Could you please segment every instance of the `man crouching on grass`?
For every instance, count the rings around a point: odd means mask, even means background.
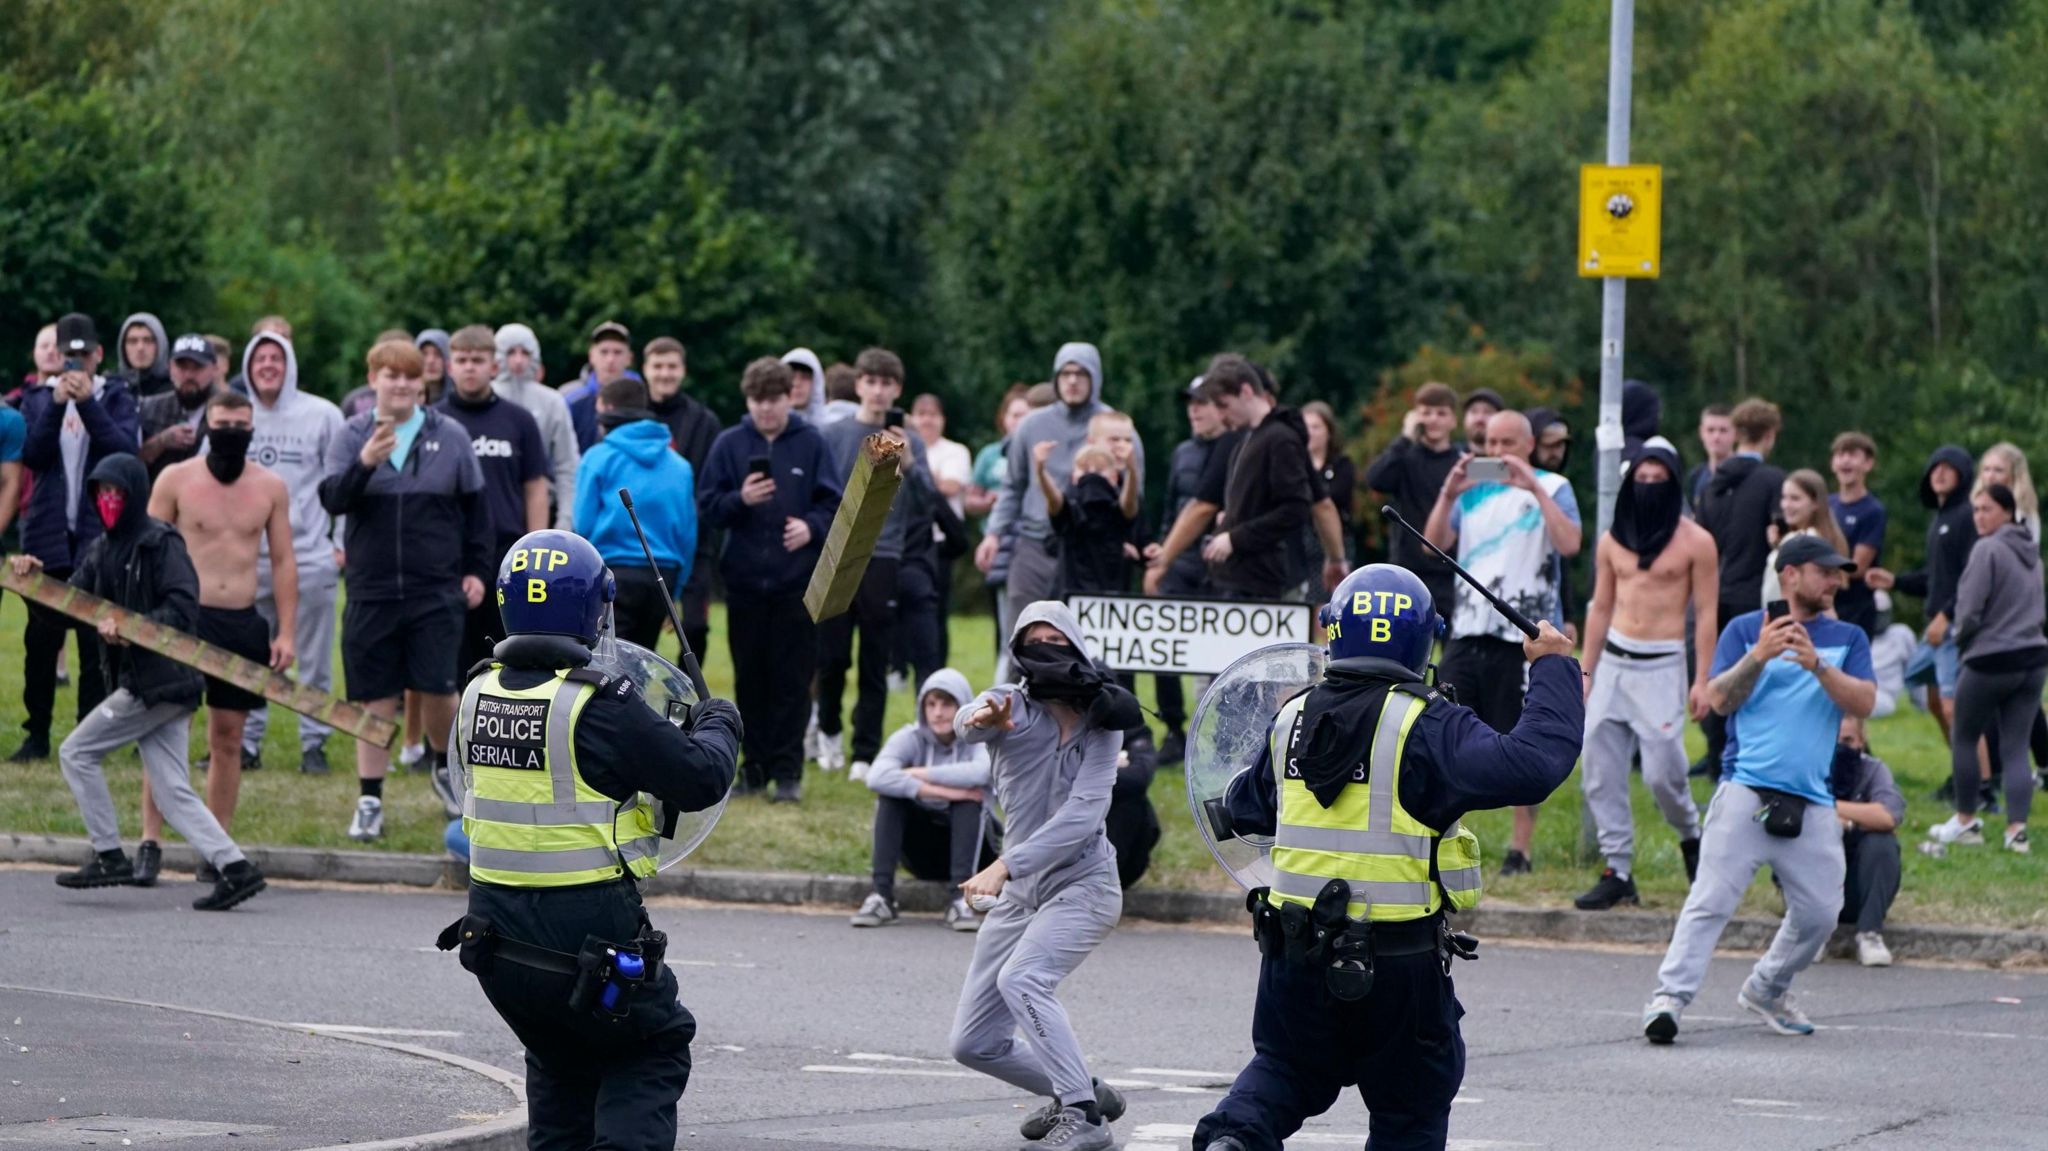
[[[132,863],[120,846],[118,821],[101,765],[107,753],[134,742],[162,815],[220,875],[210,891],[193,902],[196,910],[227,910],[261,891],[267,884],[191,788],[187,756],[190,722],[201,698],[202,676],[194,669],[122,641],[110,619],[98,624],[106,655],[102,665],[112,691],[66,738],[59,749],[60,765],[89,832],[93,853],[79,869],[55,878],[60,887],[85,888],[130,884],[135,876]],[[88,476],[92,499],[106,531],[87,550],[68,582],[155,623],[184,632],[196,630],[199,612],[199,582],[178,529],[145,513],[151,487],[146,468],[135,456],[123,453],[104,458]],[[9,561],[18,575],[42,566],[35,556],[16,555]]]

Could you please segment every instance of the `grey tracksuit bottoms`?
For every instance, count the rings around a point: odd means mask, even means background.
[[[108,696],[65,738],[58,751],[62,773],[76,800],[95,851],[109,851],[121,847],[117,814],[100,764],[107,754],[131,742],[137,744],[141,763],[163,817],[207,862],[219,869],[245,858],[191,786],[187,752],[192,708],[171,703],[147,706],[124,688]]]
[[[1783,996],[1795,976],[1812,962],[1835,927],[1844,896],[1845,860],[1841,828],[1832,805],[1808,803],[1798,838],[1771,837],[1756,818],[1762,804],[1756,791],[1731,781],[1723,781],[1711,802],[1704,827],[1698,871],[1659,972],[1659,992],[1690,1004],[1702,981],[1718,939],[1760,866],[1769,864],[1781,882],[1787,911],[1768,951],[1756,964],[1747,982],[1753,997],[1767,1001]]]
[[[1122,894],[1114,869],[1069,885],[1033,909],[1006,894],[982,921],[952,1030],[952,1051],[959,1063],[1041,1096],[1056,1096],[1063,1105],[1084,1105],[1095,1098],[1092,1082],[1081,1047],[1055,991],[1117,924],[1121,914]]]
[[[297,682],[324,692],[332,692],[334,635],[336,626],[337,585],[330,580],[323,585],[300,581],[294,641],[297,662],[292,673]],[[267,729],[268,705],[249,711],[243,736],[243,750],[253,753],[260,752]],[[301,751],[323,746],[332,728],[309,716],[299,715],[297,719]],[[277,615],[274,597],[260,593],[254,607],[276,633]]]
[[[1610,632],[1610,643],[1637,655],[1632,657],[1606,650],[1596,667],[1587,706],[1581,783],[1606,864],[1622,876],[1631,875],[1634,835],[1630,789],[1631,757],[1640,748],[1643,779],[1664,818],[1683,840],[1700,836],[1699,813],[1688,786],[1684,736],[1688,688],[1684,641],[1639,641]]]

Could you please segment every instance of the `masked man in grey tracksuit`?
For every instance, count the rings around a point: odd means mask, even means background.
[[[1063,603],[1040,600],[1021,610],[1009,650],[1022,683],[993,687],[964,708],[963,739],[990,747],[992,782],[1006,818],[1005,849],[995,862],[961,886],[966,897],[998,896],[983,922],[954,1022],[951,1048],[960,1063],[1052,1100],[1024,1121],[1023,1135],[1060,1151],[1097,1151],[1115,1146],[1108,1124],[1125,1110],[1120,1094],[1093,1079],[1055,989],[1107,935],[1120,918],[1122,899],[1114,852],[1104,830],[1125,731],[1142,721],[1137,700],[1085,654],[1077,621]]]

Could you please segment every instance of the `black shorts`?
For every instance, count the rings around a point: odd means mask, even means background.
[[[1526,671],[1521,643],[1489,637],[1452,638],[1447,645],[1445,659],[1440,671],[1440,679],[1454,685],[1459,703],[1468,707],[1497,732],[1507,733],[1518,723],[1522,712]]]
[[[201,605],[198,612],[197,635],[203,641],[261,665],[269,663],[271,635],[269,624],[252,606],[239,609],[218,608]],[[210,709],[225,711],[250,711],[265,705],[266,697],[208,675],[205,679],[205,701]]]
[[[438,696],[456,692],[466,613],[464,600],[458,595],[422,596],[401,601],[347,601],[343,614],[341,642],[347,700],[358,702],[392,699],[409,690]]]

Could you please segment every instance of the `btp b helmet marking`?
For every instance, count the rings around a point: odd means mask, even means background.
[[[563,530],[540,530],[521,537],[501,563],[495,582],[497,602],[508,637],[524,634],[552,634],[574,637],[589,645],[597,641],[606,606],[615,598],[615,579],[593,546],[585,538]]]
[[[1427,665],[1435,639],[1444,628],[1428,589],[1418,577],[1405,568],[1390,564],[1371,564],[1354,571],[1341,582],[1321,614],[1331,661],[1365,658],[1388,660],[1421,675]]]

